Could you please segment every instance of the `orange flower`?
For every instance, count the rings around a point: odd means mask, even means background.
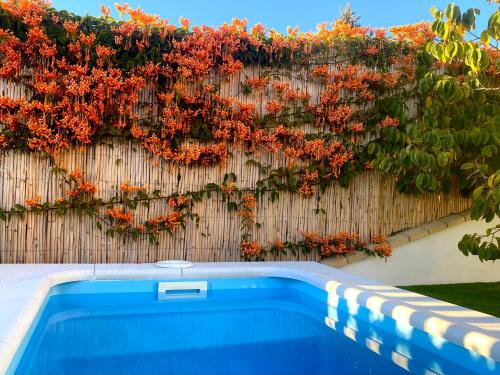
[[[64,21],[63,26],[69,35],[75,35],[79,28],[79,24],[77,21],[71,22],[73,21]]]
[[[68,174],[68,178],[70,178],[76,180],[81,180],[82,178],[82,173],[80,169],[75,169]]]
[[[77,183],[77,186],[80,191],[80,192],[84,192],[92,194],[96,192],[97,190],[96,186],[94,184],[87,182],[82,182],[84,181]]]
[[[128,213],[126,212],[121,208],[113,207],[115,208],[107,209],[105,214],[117,221],[118,223],[127,225],[131,224],[133,220],[132,213]]]
[[[339,134],[345,128],[348,121],[351,115],[351,107],[344,105],[336,108],[331,108],[327,113],[327,120],[331,127],[334,133]]]
[[[89,35],[85,35],[82,31],[79,36],[79,39],[82,44],[86,47],[91,47],[95,41],[96,37],[94,33],[90,33]]]
[[[76,186],[71,189],[65,192],[72,198],[76,198],[83,194],[88,193],[86,194],[91,194],[96,193],[97,189],[95,185],[89,182],[86,182],[83,180],[82,173],[79,169],[77,169],[70,172],[67,177],[72,183],[76,183]]]
[[[222,192],[226,194],[231,195],[235,190],[237,188],[235,183],[231,182],[228,184],[222,184],[221,187]]]
[[[385,38],[386,34],[386,30],[382,28],[379,28],[374,30],[375,36],[377,39],[381,39]]]
[[[300,188],[299,191],[301,194],[308,197],[308,196],[312,196],[314,194],[314,190],[305,180],[304,182]]]
[[[350,38],[360,38],[365,37],[370,28],[366,27],[358,27],[339,19],[335,21],[335,23],[331,24],[332,28],[329,30],[325,24],[318,25],[318,36],[323,38],[328,41],[334,38],[339,38],[343,39]]]
[[[127,183],[122,183],[120,186],[120,190],[123,192],[128,193],[132,193],[140,191],[145,191],[146,189],[147,188],[137,186],[133,186]]]
[[[316,170],[312,172],[308,171],[306,171],[304,176],[304,180],[310,182],[314,182],[318,180],[319,176],[318,171]]]
[[[116,52],[114,49],[107,47],[99,45],[97,45],[96,48],[96,52],[100,61],[102,61],[107,59],[111,56],[113,56]]]
[[[415,24],[410,25],[394,26],[389,28],[389,31],[400,41],[407,41],[412,49],[418,46],[424,45],[426,42],[435,38],[435,34],[431,30],[429,22],[420,22]]]
[[[241,197],[241,206],[240,215],[244,217],[253,217],[255,214],[254,210],[256,206],[256,200],[254,195],[250,193],[247,193]]]
[[[256,240],[252,242],[241,242],[240,247],[240,251],[243,256],[248,257],[257,256],[261,254],[262,249]]]
[[[255,37],[264,37],[266,32],[266,28],[260,23],[258,23],[254,25],[251,30],[251,34]]]
[[[273,88],[276,92],[281,93],[285,92],[289,87],[289,86],[287,83],[283,82],[274,82],[273,84]]]
[[[7,137],[2,134],[0,134],[0,147],[5,147],[9,144],[8,143]]]
[[[373,45],[371,45],[365,50],[365,54],[371,56],[376,55],[378,53],[378,49],[377,46]]]
[[[375,235],[375,234],[371,236],[371,241],[374,245],[373,247],[373,251],[378,255],[382,257],[388,257],[392,255],[392,249],[391,245],[387,242],[386,243],[387,237],[383,235]]]
[[[365,130],[365,128],[363,124],[361,123],[353,123],[349,125],[349,127],[353,133],[360,134],[362,134]]]
[[[330,74],[328,65],[318,65],[320,66],[316,66],[313,68],[311,73],[313,77],[317,78],[324,82],[328,81],[329,77],[330,79]]]
[[[110,8],[108,7],[107,9],[102,3],[101,5],[101,13],[102,13],[104,17],[109,17],[110,13]]]
[[[159,230],[161,226],[163,226],[171,230],[176,229],[181,223],[182,215],[179,211],[175,211],[167,215],[161,215],[151,219],[147,221],[147,224],[151,226],[155,230]]]
[[[114,5],[116,9],[120,15],[121,16],[123,16],[128,9],[129,6],[128,3],[122,4],[123,5],[116,3]]]
[[[266,109],[268,113],[272,115],[276,115],[283,110],[284,106],[284,105],[276,101],[271,101],[266,105]]]
[[[275,240],[273,243],[273,245],[277,250],[281,252],[282,251],[284,251],[285,245],[281,240]]]
[[[311,249],[317,246],[321,241],[321,239],[316,232],[306,232],[302,231],[302,234],[305,238],[304,242],[307,248]]]
[[[253,89],[255,90],[259,90],[265,88],[268,84],[270,79],[266,76],[267,77],[254,77],[247,80],[247,84]]]
[[[374,244],[379,244],[385,242],[387,238],[385,235],[379,235],[373,234],[371,237],[371,242],[376,243]]]
[[[184,29],[188,30],[190,25],[190,20],[182,16],[180,17],[179,18],[179,22]]]
[[[25,204],[31,208],[36,208],[40,207],[40,204],[41,196],[39,195],[32,199],[27,199],[25,200]]]
[[[395,127],[395,128],[399,126],[399,120],[396,118],[394,118],[387,116],[379,123],[379,126],[381,129],[391,127]]]
[[[181,194],[170,198],[168,202],[169,207],[177,209],[181,209],[188,205],[190,201],[190,199],[186,196]]]
[[[131,135],[135,138],[141,139],[147,137],[148,133],[148,131],[146,130],[142,130],[139,126],[135,125],[133,125],[130,129],[130,131]]]
[[[379,256],[387,258],[388,257],[392,255],[392,249],[389,243],[385,242],[387,243],[378,244],[373,247],[373,249]]]

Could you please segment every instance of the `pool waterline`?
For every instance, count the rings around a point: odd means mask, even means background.
[[[86,275],[82,275],[82,268],[75,265],[45,266],[38,266],[39,281],[45,280],[45,285],[39,283],[38,287],[46,288],[45,296],[49,287],[71,279],[89,280],[100,279],[141,279],[151,278],[159,280],[172,280],[219,277],[263,277],[276,276],[302,280],[326,291],[330,305],[328,313],[323,314],[324,322],[343,334],[363,344],[373,351],[383,351],[387,348],[372,337],[363,334],[364,330],[356,329],[364,321],[373,320],[372,324],[385,317],[396,316],[397,320],[391,319],[394,323],[392,329],[402,336],[418,332],[433,331],[433,343],[437,346],[449,341],[450,336],[467,338],[467,334],[476,335],[484,344],[484,348],[478,347],[479,351],[489,351],[495,355],[496,344],[494,336],[489,336],[487,330],[477,328],[459,320],[454,322],[439,317],[425,309],[415,308],[405,302],[386,295],[390,292],[396,294],[403,291],[349,275],[343,272],[311,262],[288,262],[282,263],[250,263],[196,264],[189,272],[179,273],[153,271],[152,265],[97,265]],[[393,361],[404,367],[405,361],[411,364],[403,350],[400,349],[393,354]],[[422,302],[436,301],[422,296],[411,294]],[[427,314],[427,319],[421,327],[417,325]],[[439,329],[441,321],[446,329]],[[483,336],[491,340],[482,341]],[[343,303],[342,309],[337,305]],[[77,278],[74,273],[80,273]],[[16,266],[20,270],[24,267]],[[491,323],[491,319],[484,318]],[[399,342],[399,349],[403,343]],[[2,274],[0,266],[0,279]]]

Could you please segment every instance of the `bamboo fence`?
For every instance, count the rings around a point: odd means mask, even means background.
[[[52,211],[15,218],[8,222],[0,221],[0,263],[92,263],[151,262],[167,259],[185,259],[193,261],[239,261],[240,219],[234,212],[229,212],[221,197],[215,195],[196,204],[193,211],[201,217],[199,223],[188,220],[185,230],[179,229],[171,236],[165,233],[159,235],[159,245],[150,244],[147,237],[137,239],[116,237],[112,238],[97,229],[95,219],[71,212],[59,217]],[[320,234],[334,233],[345,230],[358,232],[363,240],[368,240],[371,234],[389,234],[468,209],[471,202],[454,191],[448,195],[436,194],[417,197],[399,194],[395,189],[393,180],[371,171],[354,177],[347,189],[335,185],[319,196],[304,199],[297,194],[281,193],[277,201],[271,202],[268,194],[259,200],[257,206],[257,218],[260,228],[255,228],[254,239],[265,246],[278,239],[283,241],[301,239],[301,231],[316,231]],[[81,169],[86,179],[96,184],[99,196],[105,199],[117,194],[121,183],[145,187],[151,192],[158,189],[164,194],[200,190],[209,182],[221,184],[225,173],[234,172],[238,178],[238,188],[253,188],[260,177],[258,166],[247,163],[251,158],[273,167],[287,165],[287,159],[280,155],[263,152],[257,156],[249,156],[242,152],[234,150],[225,167],[195,167],[173,166],[162,160],[155,159],[136,142],[118,138],[109,138],[83,149],[73,148],[59,154],[55,162],[68,170]],[[6,209],[40,194],[42,202],[51,201],[63,196],[67,187],[58,176],[51,173],[52,164],[47,158],[32,153],[7,151],[0,155],[0,207]],[[262,96],[241,94],[241,83],[246,77],[259,76],[261,67],[249,67],[242,73],[223,83],[220,89],[222,95],[235,96],[245,102],[253,102],[261,113],[264,107]],[[312,102],[318,102],[321,86],[283,74],[281,79],[310,93]],[[166,202],[156,201],[149,208],[140,206],[135,211],[135,217],[145,219],[164,213],[166,209]],[[13,97],[28,96],[27,91],[19,84],[0,80],[0,94]],[[318,260],[318,254],[281,255],[277,260]],[[143,91],[140,102],[151,102],[155,94],[153,87]],[[409,102],[408,111],[415,110]]]

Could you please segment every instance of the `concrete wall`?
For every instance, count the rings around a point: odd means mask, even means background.
[[[481,263],[477,257],[466,257],[458,249],[457,245],[464,233],[484,233],[486,229],[500,222],[498,220],[491,223],[469,221],[452,227],[412,242],[394,248],[393,255],[386,262],[380,259],[370,258],[342,267],[342,271],[344,271],[395,286],[427,284],[500,281],[500,261]]]

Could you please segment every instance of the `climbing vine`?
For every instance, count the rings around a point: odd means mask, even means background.
[[[500,137],[500,97],[499,80],[500,52],[498,45],[500,34],[500,12],[499,8],[490,16],[487,29],[477,37],[475,33],[475,19],[480,11],[476,9],[469,9],[462,13],[459,7],[452,3],[443,11],[432,7],[431,13],[435,19],[430,28],[437,34],[437,39],[427,42],[425,49],[437,62],[439,69],[427,72],[419,81],[417,89],[421,99],[420,112],[417,117],[401,126],[383,130],[381,138],[369,144],[368,153],[374,156],[373,167],[398,176],[398,188],[405,192],[426,192],[449,191],[452,184],[456,180],[465,194],[472,192],[472,204],[471,217],[475,220],[485,219],[488,223],[500,215],[500,159],[499,155]],[[500,224],[487,230],[485,235],[471,234],[465,235],[459,244],[459,249],[466,255],[470,254],[477,255],[481,261],[500,259]],[[474,40],[467,40],[467,34],[471,35]]]
[[[248,153],[264,176],[251,188],[239,189],[236,175],[228,174],[220,184],[209,183],[200,191],[163,195],[159,190],[152,193],[141,187],[122,184],[120,193],[104,202],[95,187],[80,171],[69,172],[56,165],[53,169],[68,186],[67,194],[54,202],[40,202],[39,196],[0,212],[1,219],[49,210],[63,214],[70,209],[94,217],[97,227],[110,235],[148,236],[154,244],[159,232],[173,233],[189,219],[197,221],[194,204],[215,194],[222,197],[229,210],[237,214],[241,223],[241,254],[246,259],[261,259],[267,252],[277,255],[285,251],[317,251],[321,256],[344,255],[357,251],[385,257],[390,255],[390,248],[382,236],[374,236],[369,247],[354,233],[340,233],[322,236],[304,232],[302,242],[277,241],[267,249],[252,238],[253,228],[259,227],[255,217],[256,200],[266,194],[273,203],[284,190],[308,198],[337,182],[345,186],[355,174],[375,168],[398,177],[397,188],[404,192],[447,191],[457,179],[464,190],[471,188],[455,167],[470,159],[479,167],[497,155],[498,108],[493,105],[498,92],[473,80],[453,58],[436,62],[432,56],[453,47],[432,47],[436,36],[444,39],[441,26],[421,24],[394,27],[387,30],[355,26],[340,20],[318,26],[317,33],[302,33],[291,27],[285,35],[258,24],[249,29],[245,20],[236,20],[216,28],[190,25],[188,20],[181,18],[179,27],[127,5],[115,5],[121,19],[112,19],[109,8],[102,7],[102,17],[82,17],[49,8],[42,0],[2,0],[0,18],[0,77],[26,87],[27,97],[0,96],[0,149],[42,153],[51,158],[72,146],[85,147],[108,137],[121,136],[138,143],[157,158],[172,164],[196,167],[224,166],[234,149]],[[493,85],[498,75],[495,50],[472,41],[474,53],[465,59],[472,72]],[[165,200],[169,211],[138,224],[132,212],[140,205],[148,205],[151,200]],[[264,151],[285,156],[289,165],[273,169],[261,164],[257,157]],[[446,111],[452,103],[460,114],[477,117],[478,127],[470,136],[465,117],[456,121]],[[223,85],[237,80],[238,94],[224,94]],[[419,110],[410,115],[405,104],[414,100]],[[141,92],[151,91],[153,102],[141,102]],[[320,98],[311,98],[308,87],[319,87]],[[249,75],[246,66],[259,66],[259,75]],[[262,110],[240,97],[262,102]],[[483,100],[486,115],[478,112],[477,105]],[[474,149],[482,145],[480,161]],[[498,29],[498,16],[489,29]],[[495,39],[499,33],[493,30],[490,36]],[[289,81],[304,83],[292,86]]]

